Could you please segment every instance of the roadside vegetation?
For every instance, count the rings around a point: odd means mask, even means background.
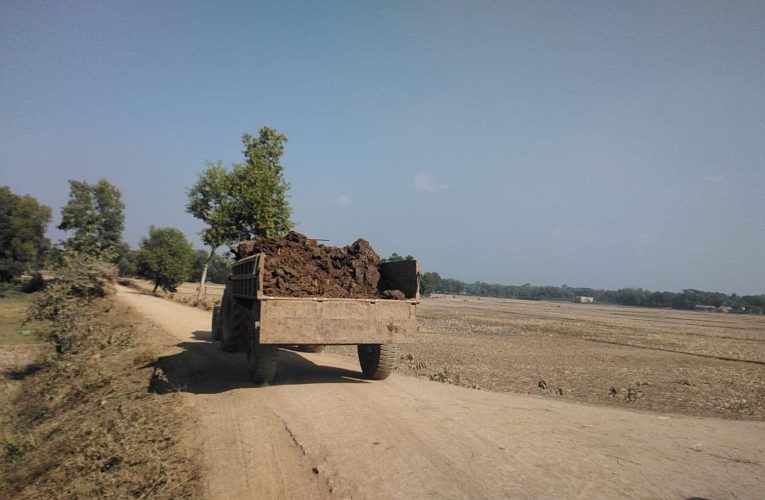
[[[0,498],[142,498],[154,496],[185,498],[198,496],[197,469],[187,450],[180,447],[177,434],[189,418],[181,413],[180,402],[171,394],[160,397],[146,390],[154,372],[152,365],[156,358],[156,347],[132,312],[110,299],[110,286],[116,274],[115,267],[87,254],[67,254],[62,256],[63,264],[55,272],[56,280],[34,298],[24,325],[20,325],[22,307],[3,307],[4,339],[9,337],[7,330],[16,327],[37,329],[37,334],[50,345],[35,363],[6,371],[0,400]]]
[[[149,230],[149,237],[142,240],[140,249],[137,256],[138,268],[144,276],[150,277],[154,284],[153,292],[155,293],[160,286],[163,291],[172,291],[189,276],[191,265],[194,255],[193,248],[181,231],[174,228],[159,228],[152,225]]]
[[[42,205],[32,196],[15,194],[6,186],[0,186],[0,286],[15,281],[24,273],[42,266],[50,248],[50,241],[45,236],[45,230],[51,218],[51,211],[49,207]]]

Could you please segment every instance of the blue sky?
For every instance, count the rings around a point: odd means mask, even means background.
[[[692,288],[744,293],[765,293],[765,2],[17,2],[5,0],[0,7],[0,181],[19,193],[30,193],[54,209],[53,237],[70,178],[93,181],[105,177],[121,189],[127,206],[125,239],[135,246],[151,224],[178,227],[197,242],[201,225],[184,211],[186,192],[207,160],[238,161],[241,157],[240,135],[270,124],[290,138],[284,159],[298,231],[339,244],[366,237],[381,254],[410,253],[422,260],[425,269],[464,280],[618,288],[628,286],[673,290]]]

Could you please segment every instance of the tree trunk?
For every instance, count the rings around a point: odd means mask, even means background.
[[[211,247],[211,250],[203,268],[199,287],[198,287],[196,299],[198,301],[200,300],[205,286],[207,275],[209,265],[214,255],[214,253],[217,247]]]

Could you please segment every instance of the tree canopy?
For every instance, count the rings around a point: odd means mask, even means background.
[[[189,190],[186,211],[207,225],[200,233],[204,243],[214,249],[228,242],[236,240],[239,236],[240,232],[235,220],[235,207],[230,185],[231,181],[230,174],[220,162],[213,163],[208,162],[205,170],[198,175],[197,182]]]
[[[293,226],[287,193],[290,187],[283,176],[284,166],[280,163],[287,140],[286,136],[269,127],[262,127],[257,137],[245,133],[242,137],[245,161],[241,163],[235,163],[229,171],[219,162],[209,162],[188,194],[187,211],[207,224],[201,235],[206,245],[216,247],[228,242],[262,236],[274,237],[287,233]]]
[[[421,275],[420,280],[420,293],[425,296],[429,296],[433,292],[437,291],[438,286],[440,285],[441,279],[440,275],[436,272],[426,272]]]
[[[262,127],[257,138],[245,133],[242,137],[244,148],[245,162],[234,165],[230,175],[230,183],[233,206],[232,216],[236,224],[240,239],[248,239],[255,236],[263,236],[272,237],[282,235],[292,229],[291,211],[286,194],[290,187],[284,178],[283,172],[284,168],[280,163],[287,140],[286,136],[269,127]]]
[[[183,282],[189,275],[194,254],[193,248],[181,231],[174,228],[162,228],[151,226],[149,230],[149,237],[142,239],[137,257],[139,272],[153,280],[155,285],[154,292],[160,287],[166,291],[174,291],[179,283]]]
[[[201,233],[204,243],[210,248],[206,262],[199,277],[198,298],[201,293],[207,276],[207,269],[215,255],[215,250],[224,244],[257,236],[276,236],[288,232],[293,226],[287,195],[289,185],[283,177],[283,167],[280,162],[287,140],[286,136],[269,127],[262,127],[257,137],[245,133],[242,137],[245,159],[244,163],[235,163],[229,172],[220,162],[208,162],[204,171],[200,173],[195,184],[189,190],[186,211],[206,224]]]
[[[74,234],[66,240],[65,245],[69,248],[94,255],[101,255],[106,251],[112,252],[116,246],[120,243],[124,226],[124,204],[121,199],[121,191],[105,179],[101,179],[95,184],[90,184],[84,181],[69,180],[70,190],[68,203],[62,208],[62,220],[58,228],[65,231],[74,230]]]
[[[40,267],[50,246],[50,242],[45,236],[45,230],[51,218],[51,208],[40,204],[34,197],[27,195],[21,196],[13,193],[8,186],[0,186],[0,282],[5,282],[16,278],[24,272]]]
[[[411,255],[402,256],[395,252],[393,252],[390,257],[386,258],[388,259],[383,258],[382,261],[385,262],[394,262],[408,260],[415,260],[415,258]]]
[[[195,250],[189,281],[194,282],[199,282],[204,271],[205,265],[208,265],[207,274],[207,281],[220,284],[225,284],[228,277],[232,259],[214,253],[212,259],[208,260],[209,254],[204,250]]]

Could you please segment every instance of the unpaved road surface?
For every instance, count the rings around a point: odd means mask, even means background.
[[[248,383],[244,354],[226,354],[209,341],[210,313],[120,287],[118,297],[157,324],[157,335],[166,335],[176,347],[157,363],[167,378],[154,386],[183,391],[198,423],[193,436],[200,448],[207,498],[491,498],[506,497],[761,498],[765,487],[765,423],[688,417],[612,409],[531,396],[481,391],[396,375],[383,382],[362,381],[357,366],[341,356],[281,353],[279,378],[273,386],[258,388]]]

